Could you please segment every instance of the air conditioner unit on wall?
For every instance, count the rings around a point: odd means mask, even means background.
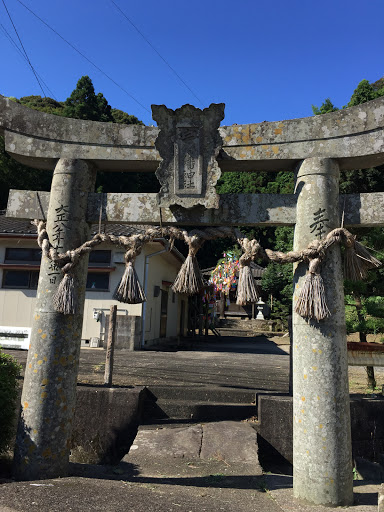
[[[90,348],[99,348],[100,346],[100,338],[96,337],[91,337],[90,340],[90,345],[89,343]]]

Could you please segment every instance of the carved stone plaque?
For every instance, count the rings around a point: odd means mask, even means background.
[[[211,104],[209,108],[202,110],[190,105],[185,105],[174,111],[162,105],[152,105],[153,118],[158,124],[160,131],[155,144],[163,160],[157,169],[156,174],[162,186],[158,196],[160,207],[167,207],[176,204],[187,208],[191,208],[199,204],[209,208],[218,208],[218,196],[215,190],[215,186],[221,174],[216,158],[221,147],[222,141],[218,131],[219,123],[224,117],[224,104]]]

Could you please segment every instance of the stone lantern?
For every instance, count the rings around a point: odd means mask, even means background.
[[[266,303],[261,300],[261,297],[257,303],[256,302],[258,311],[256,318],[258,320],[265,320],[263,313],[263,309],[265,304]]]

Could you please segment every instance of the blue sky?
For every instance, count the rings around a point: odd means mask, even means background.
[[[353,0],[300,0],[264,2],[257,0],[196,0],[192,2],[176,0],[114,0],[193,91],[194,95],[187,89],[109,0],[23,0],[24,3],[132,95],[143,107],[138,104],[79,55],[32,15],[16,0],[4,0],[33,65],[58,100],[66,100],[83,74],[92,77],[96,92],[102,92],[112,106],[135,115],[147,124],[155,124],[151,119],[150,104],[164,104],[173,109],[189,102],[200,108],[214,102],[225,102],[226,108],[225,125],[288,119],[312,115],[311,104],[319,105],[328,96],[339,107],[345,105],[361,79],[375,81],[384,75],[384,2],[380,0],[365,2]],[[0,94],[18,97],[42,93],[30,69],[0,28],[0,43],[2,62]],[[0,3],[0,22],[15,41],[16,36],[2,3]]]

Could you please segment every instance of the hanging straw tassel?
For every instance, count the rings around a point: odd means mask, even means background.
[[[309,270],[305,278],[301,292],[295,308],[295,311],[301,316],[308,319],[316,319],[318,322],[331,314],[326,303],[325,296],[325,291],[322,277],[319,272],[319,267],[321,262],[318,258],[310,260]]]
[[[249,265],[243,265],[245,266],[240,266],[239,277],[237,289],[237,297],[236,304],[243,306],[250,303],[256,303],[259,298],[255,284],[255,281],[251,269]]]
[[[74,314],[77,312],[77,299],[74,280],[73,276],[69,273],[65,273],[63,279],[62,279],[54,296],[53,297],[53,306],[56,311],[65,315]]]
[[[258,301],[259,297],[250,266],[251,261],[261,252],[261,246],[257,240],[250,240],[239,233],[237,239],[244,252],[239,261],[240,266],[238,283],[237,288],[237,297],[236,304],[243,306],[250,303],[255,303]]]
[[[113,296],[117,300],[124,303],[133,304],[143,303],[147,300],[143,289],[139,281],[137,273],[133,265],[133,261],[126,261],[126,265],[124,273],[118,286]]]
[[[347,232],[346,236],[344,256],[344,278],[353,281],[358,281],[366,279],[369,269],[381,267],[381,262],[370,254],[368,250],[360,243],[356,240],[354,236]]]
[[[199,293],[204,287],[204,281],[197,261],[196,254],[202,243],[198,236],[195,235],[191,237],[184,236],[189,246],[189,253],[180,270],[172,286],[172,290],[176,293],[181,293],[189,295],[193,295]]]

